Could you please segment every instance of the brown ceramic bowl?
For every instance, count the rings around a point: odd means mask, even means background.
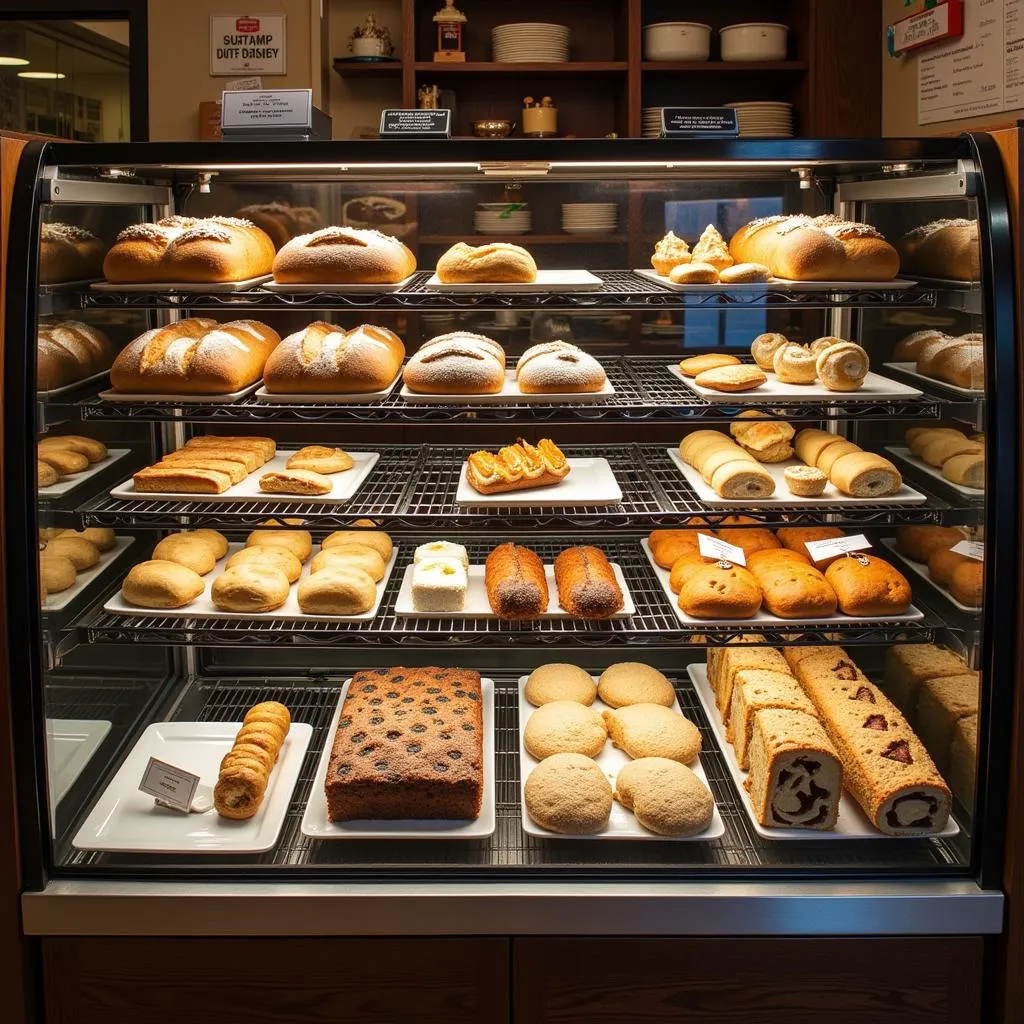
[[[510,135],[515,127],[515,122],[507,119],[485,119],[472,122],[472,132],[474,136],[482,138],[504,138]]]

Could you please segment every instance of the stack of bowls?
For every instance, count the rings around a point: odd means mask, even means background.
[[[491,236],[518,235],[531,231],[532,216],[528,205],[503,202],[497,203],[481,203],[477,205],[474,215],[475,230],[479,234]]]
[[[790,137],[794,136],[793,113],[793,105],[789,103],[764,101],[762,102],[740,102],[725,104],[737,111],[740,135],[750,137]]]
[[[567,26],[544,23],[514,23],[492,27],[492,48],[494,61],[503,63],[528,62],[566,62],[569,58],[570,31]]]
[[[662,107],[644,107],[642,113],[642,133],[644,138],[654,138],[659,137],[661,130],[661,117]]]
[[[562,205],[562,230],[570,234],[605,234],[614,231],[617,219],[617,205],[613,203],[567,203]]]

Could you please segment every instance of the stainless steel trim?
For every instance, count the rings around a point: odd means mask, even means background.
[[[42,179],[39,184],[41,201],[50,203],[103,204],[127,204],[169,206],[172,201],[171,189],[165,187],[118,181],[82,180],[56,177]]]
[[[841,882],[602,883],[352,884],[330,883],[135,883],[56,881],[41,892],[22,895],[23,925],[26,935],[138,936],[501,935],[891,935],[998,934],[1002,928],[1004,896],[999,891],[983,891],[970,881],[849,883]]]
[[[913,174],[860,181],[843,181],[838,184],[838,199],[839,203],[862,201],[882,201],[963,197],[977,194],[977,170],[970,161],[958,160],[956,171],[938,174]]]

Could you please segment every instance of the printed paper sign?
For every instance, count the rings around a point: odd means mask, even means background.
[[[984,542],[965,540],[960,542],[951,548],[953,552],[978,561],[984,561]]]
[[[139,785],[140,790],[154,797],[163,804],[188,814],[201,777],[151,757],[148,762],[142,779]]]
[[[845,553],[863,550],[872,547],[871,543],[863,534],[815,541],[805,542],[805,547],[812,560],[817,562],[832,558]]]
[[[730,544],[720,538],[698,533],[698,543],[700,554],[708,558],[725,561],[742,566],[746,566],[745,553],[742,548]]]
[[[308,89],[267,91],[227,91],[222,94],[221,128],[248,128],[264,126],[302,128],[309,128],[312,122],[312,90]]]
[[[210,21],[210,76],[271,75],[284,75],[286,71],[285,14],[230,16],[212,15]]]

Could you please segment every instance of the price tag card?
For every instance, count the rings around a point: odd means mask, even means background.
[[[664,107],[662,111],[662,136],[670,138],[732,138],[740,135],[736,110],[726,107],[700,107],[688,108]]]
[[[737,564],[742,566],[746,565],[745,553],[742,548],[728,543],[720,538],[699,533],[698,538],[699,553],[705,557]]]
[[[139,786],[140,790],[154,797],[162,804],[185,813],[189,813],[201,777],[154,758],[150,757]]]
[[[449,138],[451,134],[451,109],[386,109],[382,111],[379,132],[381,138]]]
[[[984,542],[965,540],[960,542],[951,548],[952,551],[978,561],[984,561]]]
[[[817,562],[826,560],[848,552],[853,552],[868,549],[872,546],[864,535],[854,535],[817,541],[811,541],[805,542],[805,547],[812,560]]]

